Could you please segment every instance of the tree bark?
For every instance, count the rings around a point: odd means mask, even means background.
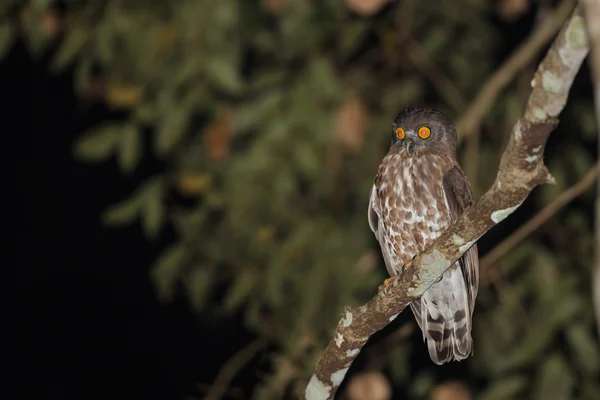
[[[454,223],[427,249],[406,265],[403,273],[395,277],[388,289],[379,293],[366,304],[355,308],[347,307],[306,388],[305,400],[320,400],[333,399],[350,366],[371,335],[385,327],[414,300],[418,298],[459,258],[486,232],[509,215],[521,205],[533,188],[540,184],[552,183],[553,179],[542,161],[547,138],[558,122],[557,117],[566,103],[572,82],[588,52],[584,21],[577,8],[561,30],[539,67],[532,82],[532,91],[523,116],[515,124],[508,144],[501,159],[496,181],[475,206],[470,208]]]

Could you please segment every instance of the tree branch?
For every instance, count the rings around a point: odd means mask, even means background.
[[[561,31],[539,67],[532,82],[533,89],[523,116],[516,123],[507,146],[501,159],[498,174],[494,184],[475,206],[470,208],[454,223],[427,249],[404,266],[404,272],[393,279],[388,289],[379,293],[367,304],[354,308],[346,307],[344,314],[335,331],[334,336],[326,347],[306,388],[305,400],[324,400],[333,398],[348,369],[371,335],[388,325],[406,306],[419,297],[459,258],[486,232],[513,212],[526,198],[532,189],[540,184],[554,182],[543,162],[543,154],[547,138],[557,123],[557,117],[564,107],[574,78],[588,52],[584,22],[577,9]]]
[[[519,228],[490,251],[480,262],[480,270],[484,272],[491,268],[491,266],[529,235],[550,219],[554,215],[569,203],[583,194],[596,182],[600,173],[600,163],[597,163],[575,184],[560,194],[555,200],[540,211]]]
[[[600,3],[596,0],[581,0],[583,10],[591,49],[590,63],[594,85],[595,111],[598,129],[598,154],[600,154]],[[593,285],[594,306],[596,314],[596,320],[598,332],[600,335],[600,180],[597,185],[598,194],[596,200],[596,222],[595,226],[596,234],[596,249]]]
[[[457,132],[459,132],[459,141],[464,139],[478,131],[480,123],[490,109],[499,93],[513,80],[514,76],[529,64],[543,47],[548,43],[559,29],[574,7],[574,0],[564,0],[557,8],[544,22],[537,27],[534,31],[487,81],[475,99],[456,124]]]

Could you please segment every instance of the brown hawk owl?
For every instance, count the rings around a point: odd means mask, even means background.
[[[457,142],[456,129],[447,117],[437,110],[426,108],[411,108],[398,113],[393,124],[393,137],[390,149],[379,167],[370,196],[368,215],[369,224],[379,243],[388,273],[393,276],[402,272],[402,266],[427,247],[456,219],[472,204],[472,193],[468,179],[458,163],[456,154]],[[420,298],[411,303],[411,308],[426,341],[431,359],[438,365],[452,360],[463,360],[472,353],[471,320],[479,281],[477,248],[475,244],[429,288]]]

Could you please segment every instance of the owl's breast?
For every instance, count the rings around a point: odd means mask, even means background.
[[[422,251],[446,229],[451,221],[448,205],[444,195],[443,180],[444,173],[452,166],[451,161],[442,157],[430,155],[414,158],[402,159],[397,155],[390,155],[384,161],[378,188],[378,197],[380,201],[380,212],[385,226],[383,232],[389,256],[395,266],[401,266],[417,254]]]

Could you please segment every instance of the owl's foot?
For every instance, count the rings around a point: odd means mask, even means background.
[[[402,267],[402,271],[404,272],[411,268],[413,263],[412,259],[411,261],[410,259],[409,261],[405,263]]]
[[[383,284],[378,287],[378,294],[382,292],[382,290],[384,295],[387,294],[387,290],[388,288],[392,283],[394,278],[392,277],[391,277],[384,280]]]

